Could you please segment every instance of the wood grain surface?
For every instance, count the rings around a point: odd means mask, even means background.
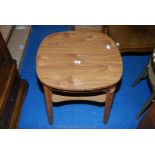
[[[153,25],[108,25],[110,26],[106,26],[108,35],[117,43],[119,43],[119,46],[118,46],[121,52],[148,52],[152,51],[155,47],[155,26]]]
[[[69,32],[61,32],[52,34],[47,36],[42,42],[38,50],[36,62],[36,68],[38,76],[41,82],[45,85],[49,87],[58,89],[62,90],[81,91],[85,91],[96,90],[109,87],[117,84],[122,76],[122,60],[118,49],[112,39],[106,35],[101,33],[95,32],[89,32],[71,31]]]
[[[15,71],[16,65],[15,63],[8,63],[0,62],[0,117],[2,116],[4,109],[6,105],[6,102],[8,98],[13,84],[13,80],[15,75]]]
[[[79,97],[75,96],[74,97],[70,96],[65,96],[54,94],[53,95],[51,99],[52,101],[56,103],[56,102],[69,101],[77,100],[81,101],[79,100],[86,101],[91,101],[103,103],[106,101],[106,95],[105,94],[93,96],[85,97],[77,96]]]

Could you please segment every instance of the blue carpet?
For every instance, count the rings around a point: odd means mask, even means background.
[[[21,67],[20,74],[22,78],[27,80],[29,84],[28,92],[24,103],[19,123],[19,128],[51,128],[55,129],[60,128],[95,128],[99,129],[103,128],[107,129],[111,128],[116,129],[124,128],[122,129],[132,129],[136,128],[138,123],[141,120],[135,120],[134,117],[151,93],[148,85],[147,80],[144,80],[138,85],[134,88],[130,87],[132,83],[143,69],[147,63],[149,58],[150,57],[146,55],[142,56],[123,56],[123,75],[118,91],[116,92],[108,123],[106,125],[101,121],[103,120],[104,106],[99,106],[91,104],[84,102],[75,102],[71,104],[67,104],[60,106],[54,106],[54,124],[49,126],[46,112],[44,98],[42,90],[40,88],[36,73],[35,62],[37,50],[43,38],[47,35],[51,33],[57,32],[64,31],[68,30],[68,26],[32,26],[32,32],[30,36],[29,42],[23,62]]]

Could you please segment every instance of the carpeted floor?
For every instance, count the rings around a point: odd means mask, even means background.
[[[136,114],[149,96],[150,94],[150,89],[148,85],[147,80],[142,81],[141,83],[134,88],[130,87],[132,83],[143,69],[148,62],[149,56],[147,55],[136,56],[128,55],[122,57],[123,61],[123,75],[118,91],[116,92],[108,123],[106,125],[102,123],[103,118],[104,106],[97,105],[90,102],[75,102],[67,104],[60,106],[54,106],[54,124],[49,126],[48,122],[45,106],[43,93],[36,75],[35,61],[38,47],[42,40],[45,36],[51,33],[63,31],[67,31],[69,26],[32,26],[32,32],[29,41],[25,56],[21,68],[20,73],[21,77],[27,80],[29,84],[28,92],[24,103],[19,123],[19,128],[30,128],[34,129],[41,128],[41,129],[50,128],[56,129],[59,128],[83,128],[110,129],[118,129],[122,128],[125,129],[136,128],[139,121],[134,118]]]

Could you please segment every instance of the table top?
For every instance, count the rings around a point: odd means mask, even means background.
[[[120,53],[114,42],[106,35],[102,33],[94,32],[67,31],[69,32],[60,32],[49,35],[42,41],[38,50],[36,61],[36,68],[39,80],[45,85],[52,88],[69,91],[88,91],[93,90],[104,89],[117,84],[122,76],[122,61]]]

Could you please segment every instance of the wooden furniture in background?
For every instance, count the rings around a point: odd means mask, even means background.
[[[103,27],[102,29],[102,25],[72,25],[71,27],[70,25],[70,30],[83,31],[94,32],[98,32],[102,33]]]
[[[37,58],[36,63],[36,67],[38,76],[43,86],[45,95],[47,111],[48,113],[49,123],[53,122],[52,110],[53,102],[57,102],[71,100],[90,100],[105,103],[104,123],[106,123],[108,119],[112,102],[113,96],[117,85],[120,80],[122,73],[122,60],[118,49],[113,41],[106,35],[99,32],[90,32],[72,31],[70,32],[62,32],[49,35],[43,40],[38,50]]]
[[[17,67],[19,71],[20,67],[21,62],[22,64],[23,57],[25,53],[25,49],[27,45],[28,40],[31,30],[31,26],[25,25],[19,25],[15,26],[11,25],[1,25],[0,28],[0,30],[5,41],[5,43],[6,43],[10,53],[13,59],[15,59],[17,63]]]
[[[137,128],[140,129],[155,129],[155,103],[153,103],[142,119],[139,124]]]
[[[152,89],[152,94],[147,100],[143,106],[137,114],[136,117],[137,120],[143,113],[144,112],[145,112],[150,105],[151,105],[155,98],[155,73],[153,69],[155,66],[155,49],[152,54],[152,56],[148,64],[144,69],[143,71],[135,81],[132,86],[134,87],[135,86],[142,80],[147,78],[148,79]]]
[[[17,128],[18,126],[18,119],[19,119],[22,106],[26,92],[27,88],[27,83],[25,80],[21,80],[21,79],[18,73],[16,65],[16,61],[12,59],[6,44],[0,32],[0,128]]]
[[[153,25],[107,25],[109,26],[104,26],[104,30],[115,42],[119,49],[120,49],[121,53],[128,52],[148,52],[152,51],[155,47],[155,26]]]

